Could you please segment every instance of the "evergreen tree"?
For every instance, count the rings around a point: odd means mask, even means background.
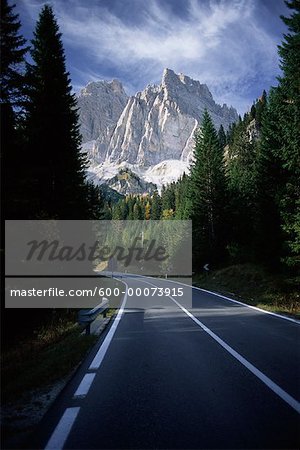
[[[103,216],[104,201],[103,196],[101,190],[99,186],[94,186],[94,184],[88,181],[87,186],[87,197],[89,208],[89,212],[88,217],[91,219],[101,219]]]
[[[300,268],[300,225],[299,221],[300,213],[300,115],[300,4],[299,0],[285,1],[287,7],[293,11],[290,17],[281,17],[283,21],[288,27],[288,33],[284,36],[284,40],[279,48],[280,65],[283,75],[279,80],[279,85],[277,89],[277,94],[274,99],[278,113],[278,118],[280,123],[281,141],[281,145],[275,148],[275,156],[279,158],[281,162],[281,166],[284,172],[284,189],[280,204],[280,209],[282,220],[282,226],[286,236],[286,243],[287,247],[286,258],[286,263]]]
[[[280,145],[278,141],[280,138],[280,126],[276,112],[274,97],[277,91],[273,89],[270,94],[269,100],[269,104],[265,109],[262,121],[261,130],[261,138],[258,144],[258,150],[256,168],[257,173],[256,180],[257,193],[256,208],[256,218],[255,239],[256,259],[266,265],[273,270],[278,270],[282,251],[282,235],[280,215],[280,201],[283,191],[283,187],[282,182],[284,175],[279,159],[274,154],[273,149]]]
[[[168,210],[170,209],[175,210],[175,183],[172,183],[168,185],[163,187],[162,192],[161,198],[162,200],[162,209],[164,210]]]
[[[128,211],[128,218],[129,220],[133,220],[134,218],[134,210],[135,200],[134,196],[130,195],[131,196],[127,197]]]
[[[236,125],[229,147],[226,169],[226,175],[229,194],[230,210],[228,215],[229,219],[229,227],[231,231],[229,238],[231,244],[235,249],[235,257],[238,262],[253,260],[255,258],[254,249],[254,233],[256,218],[256,182],[257,178],[256,165],[256,154],[257,150],[255,142],[250,142],[247,127],[250,119],[247,115],[244,120]]]
[[[137,200],[134,206],[133,211],[133,219],[136,220],[143,220],[144,218],[144,213],[142,205],[140,199],[137,199]]]
[[[1,39],[0,43],[1,59],[0,90],[0,96],[1,106],[7,104],[11,107],[19,107],[22,99],[24,80],[23,65],[24,67],[24,57],[28,50],[27,45],[25,47],[26,41],[19,32],[21,25],[18,19],[18,15],[13,12],[15,5],[10,6],[6,0],[1,0],[1,8],[0,27]]]
[[[151,219],[154,220],[158,220],[161,218],[161,214],[162,208],[161,199],[159,195],[157,190],[155,190],[152,197],[151,215]]]
[[[278,260],[280,255],[285,262],[294,267],[300,267],[300,200],[300,84],[300,0],[285,2],[293,12],[290,18],[281,17],[288,28],[288,33],[284,36],[284,40],[279,48],[280,64],[283,74],[279,79],[279,85],[271,91],[266,113],[262,120],[262,137],[260,148],[259,169],[262,174],[258,183],[259,191],[259,216],[260,220],[258,234],[260,242],[268,242],[269,251],[266,252],[270,259]],[[263,175],[265,182],[261,181]],[[281,224],[281,231],[278,225]]]
[[[189,177],[184,173],[182,177],[180,178],[176,184],[175,191],[175,211],[176,219],[181,219],[183,220],[188,219],[189,215],[190,208],[189,207],[188,193],[189,181]]]
[[[221,123],[218,133],[218,137],[219,141],[222,151],[224,151],[224,147],[225,147],[227,142],[226,137],[226,135],[222,124]]]
[[[35,217],[54,217],[68,219],[74,218],[79,219],[87,218],[89,214],[89,207],[87,199],[87,187],[85,183],[85,157],[80,152],[81,137],[79,133],[77,108],[75,96],[71,92],[70,78],[65,66],[65,57],[59,29],[51,7],[47,4],[41,11],[34,34],[31,53],[33,64],[28,67],[28,77],[30,81],[27,128],[28,138],[27,156],[30,165],[28,169],[29,187],[27,195],[30,200],[29,206],[31,214]]]
[[[2,176],[2,188],[5,219],[25,218],[25,213],[21,207],[24,196],[22,181],[23,179],[23,143],[20,126],[20,119],[24,97],[24,59],[26,53],[29,49],[25,45],[26,42],[19,32],[21,24],[18,19],[18,15],[13,13],[14,5],[10,6],[6,0],[1,0],[1,7],[0,28],[1,36],[0,46],[1,56],[0,91],[1,119],[1,141],[2,159],[4,170]]]
[[[200,267],[206,262],[218,263],[223,256],[223,251],[222,226],[224,203],[225,182],[223,153],[220,146],[217,134],[211,119],[207,111],[204,112],[201,129],[196,132],[194,155],[195,161],[191,169],[189,188],[188,192],[190,208],[189,215],[193,222],[193,266]]]
[[[264,90],[261,97],[259,99],[256,103],[256,112],[255,116],[256,122],[257,127],[259,128],[261,127],[263,118],[267,103],[267,95],[265,90]]]
[[[255,104],[253,104],[250,111],[250,120],[252,120],[256,118],[256,108]]]
[[[114,205],[113,204],[112,211],[112,219],[115,220],[121,220],[123,219],[122,208],[121,204],[122,200],[119,201],[119,202]]]

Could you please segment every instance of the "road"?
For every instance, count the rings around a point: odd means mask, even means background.
[[[137,298],[126,297],[116,319],[44,418],[38,430],[28,443],[27,448],[104,449],[293,449],[300,448],[299,429],[300,371],[299,324],[248,307],[200,290],[193,289],[193,308],[181,306],[180,297],[152,298],[146,310],[136,309]],[[173,287],[177,284],[168,281],[139,278],[126,278],[127,285],[132,288],[150,286]]]

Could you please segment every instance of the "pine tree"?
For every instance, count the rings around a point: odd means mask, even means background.
[[[231,231],[229,238],[230,244],[234,246],[235,250],[235,257],[238,262],[253,260],[255,258],[254,249],[254,233],[256,217],[256,181],[257,177],[256,166],[256,158],[257,148],[255,142],[250,142],[247,128],[250,118],[246,116],[243,121],[236,125],[229,147],[227,164],[226,165],[226,175],[229,194],[229,204],[230,210],[228,215],[229,219],[229,227]]]
[[[158,220],[161,218],[161,214],[162,208],[161,199],[159,195],[157,190],[155,190],[152,197],[151,215],[151,219],[154,220]]]
[[[262,124],[264,113],[266,109],[267,101],[267,95],[265,89],[257,102],[256,103],[256,112],[255,116],[256,122],[257,127],[260,128]]]
[[[88,217],[91,219],[101,219],[103,216],[104,200],[103,195],[99,186],[94,186],[94,184],[88,181],[87,186],[87,197],[89,208],[89,212]]]
[[[262,135],[260,163],[260,169],[266,180],[270,180],[268,189],[265,185],[260,187],[260,202],[262,206],[265,191],[266,209],[273,205],[273,216],[277,216],[276,222],[270,218],[268,223],[261,212],[261,241],[269,235],[268,239],[279,242],[276,247],[282,258],[287,264],[296,268],[300,268],[300,225],[299,221],[300,211],[300,104],[300,0],[285,2],[293,12],[290,18],[281,17],[288,28],[288,33],[284,36],[284,40],[279,48],[280,64],[283,74],[279,79],[279,86],[271,90],[266,116],[262,121]],[[281,222],[281,232],[274,230],[274,223]]]
[[[195,144],[194,155],[195,161],[191,169],[188,197],[189,195],[190,208],[189,215],[193,222],[193,265],[196,267],[202,266],[206,262],[218,263],[223,255],[222,223],[223,217],[225,182],[223,154],[219,142],[217,134],[211,119],[207,111],[204,112],[201,129],[196,132],[195,137]]]
[[[189,177],[184,173],[181,178],[180,178],[176,184],[175,191],[175,211],[176,219],[180,219],[183,220],[188,219],[189,215],[190,208],[189,207],[188,191],[189,183]]]
[[[23,179],[23,143],[22,136],[20,132],[20,120],[24,98],[24,93],[23,89],[25,84],[24,75],[25,55],[29,48],[25,46],[26,41],[19,33],[21,24],[18,19],[18,15],[13,12],[14,5],[9,7],[7,0],[1,0],[1,7],[0,29],[1,35],[0,47],[1,55],[0,92],[1,116],[1,146],[3,165],[5,168],[2,175],[2,188],[5,218],[10,219],[25,218],[25,213],[21,207],[24,196],[22,181]]]
[[[133,220],[134,218],[134,211],[135,199],[131,194],[128,198],[127,196],[128,212],[128,218],[129,220]]]
[[[141,201],[139,200],[141,199],[137,199],[137,200],[134,206],[133,211],[133,219],[136,220],[143,220],[144,218],[144,213]]]
[[[254,103],[251,107],[250,114],[250,120],[252,120],[256,118],[256,106]]]
[[[4,104],[8,104],[12,107],[19,107],[21,102],[23,92],[22,91],[24,83],[24,75],[23,70],[25,53],[26,54],[29,48],[25,46],[26,41],[19,32],[21,25],[18,19],[18,15],[13,12],[15,5],[10,6],[6,0],[1,0],[1,8],[0,27],[1,39],[0,43],[1,57],[0,94],[1,106]]]
[[[293,11],[290,17],[281,17],[283,21],[288,27],[288,33],[284,36],[284,40],[278,50],[280,58],[280,66],[283,72],[283,76],[279,80],[279,85],[277,89],[277,102],[278,118],[280,122],[281,136],[281,146],[277,148],[276,156],[280,158],[281,166],[284,171],[285,177],[284,191],[282,197],[280,205],[283,229],[286,235],[286,241],[287,249],[286,262],[291,265],[300,268],[300,225],[299,221],[300,213],[300,115],[300,4],[299,0],[285,1],[287,7]]]
[[[161,198],[162,202],[162,209],[164,210],[168,210],[170,209],[175,210],[175,184],[174,182],[164,187],[163,186]]]
[[[224,152],[224,149],[226,145],[227,141],[226,139],[226,135],[222,124],[221,123],[218,133],[218,137],[221,148]]]
[[[270,91],[269,101],[269,105],[266,105],[262,119],[261,130],[261,138],[258,144],[257,160],[256,165],[256,187],[257,191],[256,206],[255,241],[256,259],[264,264],[269,268],[273,270],[279,270],[280,256],[283,250],[282,245],[283,238],[280,223],[280,200],[282,196],[283,188],[282,182],[284,175],[279,158],[275,156],[273,149],[278,147],[280,138],[280,124],[278,121],[275,105],[274,96],[276,96],[276,88]]]
[[[85,183],[85,157],[80,152],[81,137],[79,133],[77,108],[75,96],[71,92],[70,78],[65,66],[65,57],[59,29],[51,7],[47,4],[41,11],[34,34],[31,53],[33,64],[28,67],[28,77],[30,81],[27,128],[28,138],[27,157],[30,163],[28,172],[29,178],[29,190],[28,195],[31,200],[29,207],[32,215],[36,217],[54,217],[67,219],[76,218],[87,218],[89,207],[87,199],[87,187]]]

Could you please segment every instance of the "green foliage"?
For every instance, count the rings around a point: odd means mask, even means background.
[[[191,172],[188,190],[189,213],[188,216],[193,220],[193,241],[194,261],[201,265],[205,262],[211,261],[216,263],[222,258],[223,248],[222,230],[224,217],[225,180],[223,151],[220,145],[217,134],[210,117],[207,111],[204,112],[201,130],[196,131],[195,138],[194,162],[191,168]]]
[[[267,103],[267,95],[265,90],[264,90],[261,97],[260,98],[256,103],[256,111],[255,115],[256,123],[257,127],[260,128],[262,124],[264,113],[266,109]]]
[[[209,274],[210,275],[203,274],[195,278],[196,285],[209,290],[222,293],[231,297],[239,299],[248,304],[259,307],[263,309],[279,313],[286,313],[299,316],[300,310],[299,293],[297,288],[299,284],[299,279],[286,277],[286,275],[270,273],[265,267],[260,265],[246,263],[248,264],[238,264],[226,267]]]
[[[165,210],[170,210],[170,209],[174,210],[175,208],[175,183],[174,182],[167,186],[163,186],[162,191],[161,197],[162,199],[162,209]]]
[[[18,19],[18,15],[13,12],[14,6],[10,6],[6,0],[1,0],[0,13],[0,27],[1,39],[0,43],[1,59],[0,90],[0,98],[1,104],[6,103],[14,107],[16,106],[20,106],[22,95],[22,90],[24,83],[23,67],[25,62],[24,57],[29,48],[25,46],[26,41],[19,33],[20,27],[21,25]]]
[[[300,216],[299,202],[300,194],[300,82],[300,5],[299,1],[287,2],[287,6],[294,11],[289,18],[281,17],[288,27],[288,33],[284,36],[284,40],[279,48],[280,63],[283,74],[279,81],[278,87],[273,89],[270,95],[268,108],[266,116],[262,123],[262,134],[261,149],[263,160],[269,164],[267,170],[265,165],[265,173],[269,182],[269,187],[266,191],[266,196],[270,201],[276,211],[281,232],[280,240],[281,246],[279,251],[283,261],[295,268],[300,268],[300,224],[299,220]]]
[[[88,193],[92,189],[85,184],[85,173],[86,163],[85,156],[80,152],[81,138],[79,133],[77,108],[75,96],[71,92],[70,79],[65,67],[65,57],[60,32],[51,7],[47,5],[42,9],[35,29],[31,52],[33,64],[28,66],[27,72],[30,85],[28,92],[28,112],[26,133],[28,137],[27,149],[28,169],[28,197],[32,201],[29,206],[31,216],[37,217],[36,212],[45,217],[54,217],[68,219],[81,219],[89,217]]]
[[[230,225],[230,234],[229,239],[231,247],[235,243],[239,245],[240,253],[236,252],[239,261],[244,254],[244,258],[253,258],[253,237],[256,215],[255,207],[256,195],[256,146],[255,142],[250,142],[247,128],[249,121],[247,115],[243,120],[238,123],[234,129],[234,132],[231,138],[227,157],[226,170],[226,178],[229,195],[229,201],[228,210]]]
[[[224,130],[223,125],[220,125],[220,127],[218,131],[218,138],[221,149],[224,150],[225,146],[226,146],[227,142],[226,134]]]
[[[188,219],[190,209],[188,193],[189,185],[189,176],[188,176],[184,173],[180,180],[176,183],[175,192],[175,215],[176,219],[181,219],[185,220]]]
[[[25,55],[29,48],[25,46],[26,40],[19,34],[20,24],[18,19],[18,15],[13,12],[14,6],[9,6],[7,0],[2,0],[1,5],[0,27],[1,37],[0,46],[1,56],[0,93],[1,117],[1,142],[2,162],[6,169],[2,173],[2,192],[6,194],[3,195],[2,204],[4,208],[5,219],[11,219],[18,218],[19,208],[19,204],[24,197],[22,181],[23,143],[21,132],[21,122],[23,110],[25,80],[24,75]]]
[[[192,219],[194,232],[194,267],[201,267],[204,261],[218,264],[224,260],[224,250],[226,246],[230,262],[261,262],[277,270],[281,261],[295,268],[300,267],[300,28],[300,7],[299,0],[285,2],[292,12],[291,16],[282,18],[289,29],[278,49],[282,74],[277,87],[272,89],[268,97],[265,90],[259,99],[255,101],[249,113],[230,126],[226,134],[222,126],[217,133],[207,112],[204,114],[202,128],[195,133],[194,162],[189,176],[184,174],[180,180],[162,188],[161,194],[149,189],[149,195],[121,197],[109,188],[93,186],[85,181],[86,157],[80,150],[81,145],[76,100],[71,91],[70,79],[65,66],[65,57],[60,32],[51,7],[47,5],[43,7],[35,29],[31,52],[32,63],[27,65],[26,78],[23,73],[24,59],[27,49],[24,38],[19,34],[20,24],[10,5],[4,0],[1,4],[1,52],[2,56],[1,91],[1,108],[2,143],[5,166],[5,209],[7,218],[78,218],[146,220]],[[124,182],[135,175],[127,169],[118,175]],[[24,121],[24,103],[25,93],[27,101]]]
[[[158,191],[154,191],[154,193],[152,197],[151,212],[151,216],[150,214],[151,219],[155,220],[159,220],[161,218],[162,204],[161,199],[158,193]]]
[[[100,187],[98,186],[94,186],[94,184],[88,181],[87,186],[87,202],[89,207],[88,216],[91,219],[98,219],[103,218],[104,198],[103,194]]]

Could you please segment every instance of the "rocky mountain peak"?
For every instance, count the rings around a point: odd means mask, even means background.
[[[98,172],[100,178],[104,172],[100,166],[96,168],[95,163],[108,164],[110,174],[115,166],[125,165],[147,171],[148,176],[157,179],[163,176],[166,180],[168,169],[176,167],[176,177],[189,166],[194,144],[194,132],[201,122],[204,111],[208,111],[217,129],[222,124],[225,130],[238,119],[238,114],[234,108],[219,105],[215,102],[211,93],[206,85],[199,82],[182,73],[176,74],[173,70],[165,68],[160,85],[148,85],[145,89],[133,96],[127,97],[122,85],[118,80],[94,82],[89,84],[81,92],[78,99],[80,110],[81,129],[85,143],[85,149],[90,156],[93,167],[94,180]]]
[[[118,80],[114,79],[110,81],[102,80],[89,82],[86,87],[82,88],[79,94],[79,99],[82,97],[89,96],[93,95],[98,97],[101,96],[106,93],[107,94],[110,92],[118,94],[127,96],[124,89],[122,83]]]
[[[166,68],[163,73],[161,87],[165,89],[172,94],[176,94],[178,96],[185,96],[189,94],[204,97],[208,100],[213,101],[213,97],[206,84],[202,84],[198,81],[193,79],[186,75],[182,73],[176,74],[173,70]]]
[[[79,110],[80,129],[83,139],[83,143],[95,140],[100,139],[103,148],[109,146],[109,141],[115,126],[127,102],[128,98],[122,84],[119,80],[114,79],[110,81],[102,80],[88,83],[80,92],[77,99]]]

